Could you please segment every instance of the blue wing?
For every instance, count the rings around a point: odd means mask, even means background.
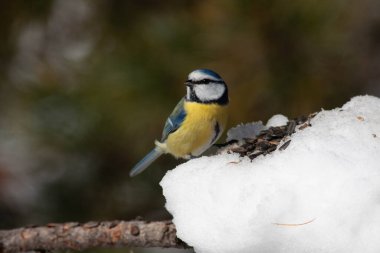
[[[186,113],[184,108],[184,104],[185,98],[182,98],[176,106],[171,114],[168,118],[165,124],[162,135],[161,142],[163,142],[168,138],[169,134],[174,132],[180,127],[184,120],[186,116]]]

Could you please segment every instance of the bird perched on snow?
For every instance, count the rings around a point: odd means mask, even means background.
[[[141,160],[130,172],[130,176],[135,176],[143,171],[155,160],[164,153],[168,153],[177,158],[189,159],[200,155],[216,142],[221,135],[225,127],[227,119],[227,107],[229,102],[227,85],[221,77],[213,71],[206,69],[200,69],[192,71],[188,76],[188,80],[185,83],[187,91],[185,97],[181,99],[171,114],[166,121],[163,131],[161,141],[155,141],[156,147]]]

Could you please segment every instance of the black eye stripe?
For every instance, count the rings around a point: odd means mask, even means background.
[[[203,79],[201,80],[194,81],[192,80],[188,80],[190,83],[195,84],[204,84],[215,83],[222,84],[225,82],[221,80],[220,81],[208,79]]]

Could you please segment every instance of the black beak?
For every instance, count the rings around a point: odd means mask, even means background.
[[[193,83],[189,80],[188,79],[185,83],[186,86],[191,87],[193,86]]]

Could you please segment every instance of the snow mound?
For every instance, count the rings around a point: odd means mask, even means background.
[[[167,173],[161,182],[166,201],[166,207],[173,216],[179,238],[195,248],[196,252],[208,253],[295,252],[380,252],[380,99],[372,96],[357,96],[340,108],[320,112],[311,121],[311,126],[297,132],[291,136],[292,141],[286,150],[277,150],[265,156],[260,156],[252,161],[234,154],[224,154],[190,160]]]
[[[277,114],[277,115],[272,116],[268,121],[266,125],[267,128],[272,127],[277,127],[281,126],[286,125],[288,121],[289,121],[287,117],[281,114]]]
[[[254,138],[263,130],[267,128],[262,124],[261,120],[257,122],[253,122],[244,124],[240,124],[235,127],[230,129],[227,133],[227,137],[226,141],[228,142],[232,140],[236,140],[240,141],[244,139],[245,138]]]

